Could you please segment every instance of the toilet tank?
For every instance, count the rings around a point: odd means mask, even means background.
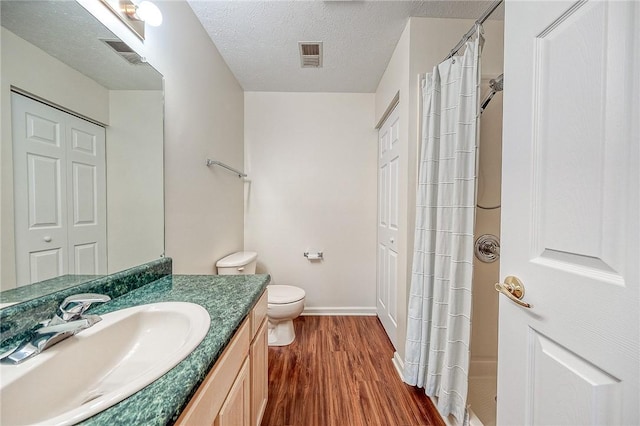
[[[257,252],[244,251],[242,252],[237,252],[229,255],[221,259],[216,263],[217,271],[218,275],[240,275],[255,274],[257,258]]]

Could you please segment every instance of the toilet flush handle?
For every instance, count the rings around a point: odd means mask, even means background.
[[[240,272],[244,271],[245,268],[244,267],[240,267],[236,269],[238,270],[236,271]]]

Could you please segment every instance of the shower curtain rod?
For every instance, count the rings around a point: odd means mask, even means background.
[[[504,0],[496,0],[475,22],[474,26],[465,34],[463,35],[461,39],[450,52],[443,60],[443,62],[455,55],[462,47],[466,42],[470,38],[474,35],[476,30],[476,26],[485,22],[492,13],[502,4]]]

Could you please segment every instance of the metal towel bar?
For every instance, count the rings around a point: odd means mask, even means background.
[[[220,166],[228,170],[233,172],[238,175],[239,178],[243,178],[248,176],[244,173],[221,162],[215,160],[207,159],[206,163],[207,167],[214,165]]]

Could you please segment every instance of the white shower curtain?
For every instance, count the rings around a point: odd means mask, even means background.
[[[466,403],[468,386],[469,348],[471,324],[473,244],[476,197],[476,153],[478,137],[480,66],[479,58],[482,44],[482,30],[480,26],[474,41],[467,41],[463,55],[449,59],[435,67],[423,82],[423,126],[418,188],[414,253],[405,352],[404,380],[409,384],[424,387],[427,395],[438,397],[437,407],[443,417],[453,414],[460,423],[467,423]]]

